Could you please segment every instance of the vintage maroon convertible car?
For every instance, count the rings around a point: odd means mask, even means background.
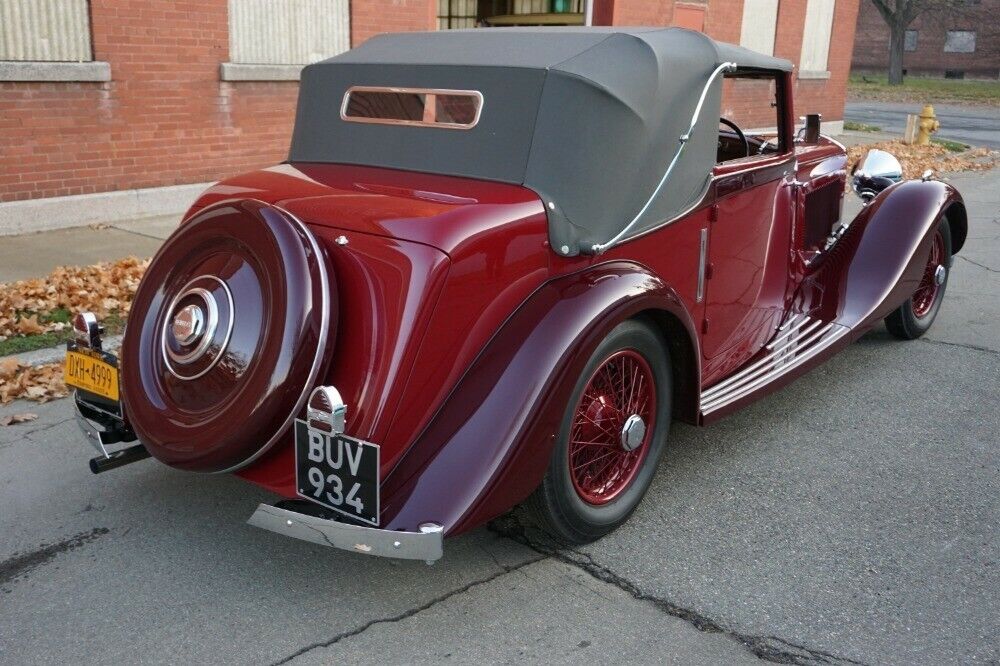
[[[525,502],[543,526],[568,543],[596,539],[625,521],[648,489],[673,419],[705,425],[790,382],[884,320],[896,336],[913,339],[928,329],[939,309],[952,259],[966,238],[966,211],[957,191],[931,178],[902,182],[899,164],[888,153],[870,153],[851,181],[868,203],[852,221],[839,219],[848,177],[844,147],[820,135],[817,115],[796,132],[792,105],[793,65],[680,29],[515,29],[387,35],[304,70],[289,159],[280,165],[224,180],[203,193],[153,260],[137,292],[119,358],[102,350],[99,324],[89,313],[77,316],[66,367],[83,427],[102,454],[90,462],[95,473],[149,456],[190,472],[233,472],[285,498],[258,508],[250,523],[282,534],[364,553],[432,561],[441,556],[443,536],[462,533]],[[749,116],[763,131],[739,126],[733,108]]]

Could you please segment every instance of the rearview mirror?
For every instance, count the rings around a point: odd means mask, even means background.
[[[903,180],[903,169],[897,158],[885,151],[874,149],[867,152],[857,164],[852,172],[852,188],[865,204],[869,202],[879,193],[893,184]]]

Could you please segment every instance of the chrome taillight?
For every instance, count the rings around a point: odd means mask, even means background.
[[[346,413],[347,409],[337,389],[332,386],[319,386],[311,392],[307,405],[307,422],[309,426],[332,434],[343,433],[346,425]]]
[[[100,325],[97,318],[93,313],[87,312],[82,312],[75,315],[72,321],[72,325],[74,330],[74,336],[78,346],[89,348],[98,351],[102,351],[102,342],[101,335],[104,329]]]

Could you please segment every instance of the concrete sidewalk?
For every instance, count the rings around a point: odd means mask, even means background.
[[[100,228],[81,227],[19,235],[0,237],[0,283],[29,278],[43,277],[60,265],[85,265],[132,256],[143,258],[151,256],[179,223],[180,215],[157,216]]]

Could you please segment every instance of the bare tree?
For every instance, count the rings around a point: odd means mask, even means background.
[[[889,63],[888,84],[893,85],[903,84],[903,61],[906,31],[915,18],[928,9],[930,5],[937,4],[945,0],[871,0],[889,27],[890,36],[889,51]]]
[[[981,33],[987,33],[991,37],[995,36],[1000,28],[991,22],[984,24],[976,23],[980,10],[979,3],[974,0],[871,0],[887,24],[890,32],[888,82],[892,85],[903,84],[903,63],[906,31],[916,18],[924,14],[933,14],[936,21],[944,23],[952,23],[959,21],[967,23],[972,22]],[[993,38],[982,40],[989,45],[993,42]]]

